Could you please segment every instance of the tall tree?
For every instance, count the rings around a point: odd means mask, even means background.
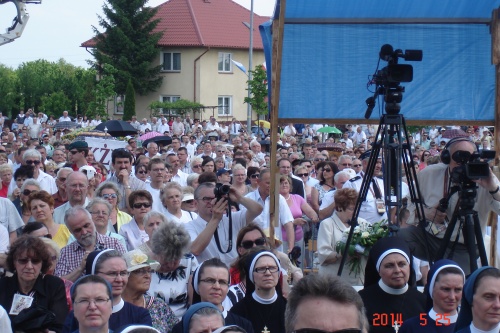
[[[254,111],[260,116],[265,116],[269,114],[268,108],[268,104],[267,99],[268,95],[266,69],[261,65],[255,66],[255,70],[249,70],[252,74],[252,80],[247,81],[251,93],[251,97],[245,97],[244,100],[245,103],[249,103]]]
[[[12,69],[4,65],[0,65],[0,111],[5,115],[16,114],[19,100],[19,95],[16,87],[18,86],[18,80],[16,72]]]
[[[92,51],[96,61],[96,68],[104,64],[111,64],[117,71],[115,75],[116,93],[122,96],[125,92],[128,81],[131,79],[136,92],[143,95],[156,90],[163,83],[160,75],[161,65],[153,66],[153,61],[158,57],[159,51],[156,46],[163,33],[154,30],[160,20],[154,18],[158,8],[146,7],[148,0],[108,0],[102,7],[106,18],[99,17],[99,25],[105,30],[101,33],[97,28],[93,27],[96,37],[96,48]]]
[[[135,93],[133,85],[131,80],[129,80],[126,91],[124,105],[124,113],[123,120],[128,121],[126,120],[131,120],[133,115],[137,114],[135,112]]]

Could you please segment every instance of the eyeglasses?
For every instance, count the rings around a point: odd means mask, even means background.
[[[346,167],[348,166],[352,166],[352,164],[348,163],[343,163],[342,165]]]
[[[331,169],[325,169],[327,168],[323,169],[323,172],[330,172],[333,170]]]
[[[191,200],[186,200],[182,202],[185,203],[190,204],[194,202],[194,199],[189,199]]]
[[[27,265],[29,261],[30,263],[31,261],[32,265],[40,264],[42,261],[41,259],[25,258],[22,259],[18,259],[16,260],[19,264],[23,265]]]
[[[254,272],[258,273],[263,274],[267,271],[271,272],[269,273],[274,273],[278,272],[279,269],[278,266],[269,266],[267,267],[259,267],[254,269]]]
[[[213,286],[217,283],[218,283],[220,287],[226,287],[230,284],[229,283],[227,280],[219,279],[209,278],[205,278],[207,279],[203,279],[199,281],[202,282],[209,284]]]
[[[202,168],[201,167],[201,163],[200,165],[195,165],[191,167],[194,169]]]
[[[117,194],[103,194],[102,197],[104,199],[115,199],[117,198]]]
[[[39,165],[41,163],[40,160],[27,160],[25,163],[28,165]]]
[[[93,215],[101,215],[106,216],[110,214],[106,211],[93,211],[95,212],[90,212],[92,216]]]
[[[139,171],[136,173],[141,174],[147,174],[147,172],[145,171]]]
[[[359,164],[353,164],[353,167],[360,167],[363,165]]]
[[[249,249],[253,248],[254,244],[257,246],[262,246],[266,244],[266,241],[264,237],[261,237],[254,240],[255,241],[250,240],[242,241],[241,243],[241,247],[243,247],[245,249]]]
[[[348,154],[352,154],[354,152],[352,151],[347,151],[344,153]]]
[[[331,331],[327,331],[311,328],[304,328],[300,329],[292,331],[292,333],[361,333],[361,329],[352,328],[334,331],[330,332]]]
[[[142,202],[144,203],[136,203],[131,206],[135,209],[146,208],[150,208],[152,204],[148,203]]]
[[[148,268],[141,268],[143,269],[138,269],[131,272],[133,274],[137,275],[141,275],[143,276],[152,274],[152,270]]]
[[[32,193],[36,193],[39,191],[37,190],[31,190],[25,189],[22,193],[24,194],[22,195],[28,196]]]
[[[213,201],[215,198],[216,197],[203,197],[200,199],[206,203],[209,203]]]
[[[255,179],[259,178],[260,174],[252,174],[250,177],[250,178]]]
[[[124,271],[114,272],[98,272],[99,275],[99,273],[105,275],[109,278],[116,279],[119,277],[124,278],[129,276],[130,274],[131,273],[125,270]]]
[[[107,299],[103,298],[99,298],[95,299],[84,299],[76,300],[75,299],[74,304],[78,306],[89,307],[91,303],[93,303],[97,306],[102,306],[106,304],[106,303],[111,300],[108,297]]]
[[[301,173],[299,174],[295,174],[299,177],[305,177],[309,175],[308,173]]]

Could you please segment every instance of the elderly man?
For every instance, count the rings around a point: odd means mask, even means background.
[[[175,120],[172,124],[172,130],[173,134],[178,136],[179,137],[184,134],[185,129],[180,117],[181,116],[177,116]]]
[[[368,321],[366,317],[363,302],[358,293],[347,283],[335,276],[327,275],[314,275],[310,274],[300,280],[292,289],[288,297],[285,315],[285,327],[286,333],[299,332],[341,332],[345,330],[363,332],[367,332],[369,328]]]
[[[164,116],[161,120],[161,124],[158,125],[157,130],[159,133],[163,134],[168,133],[170,132],[170,128],[168,124],[167,120]]]
[[[63,117],[62,115],[59,119],[59,122],[70,121],[71,121],[71,119],[68,114],[68,111],[63,111]]]
[[[171,165],[172,169],[172,176],[171,181],[175,182],[182,186],[187,186],[187,178],[188,174],[185,173],[179,169],[180,165],[179,157],[175,154],[174,153],[170,153],[167,157],[168,163]]]
[[[80,206],[76,206],[69,209],[65,212],[64,221],[70,232],[76,240],[63,248],[61,250],[60,258],[56,266],[55,275],[74,282],[80,277],[84,275],[86,264],[86,260],[89,253],[96,250],[114,249],[123,254],[127,251],[118,239],[102,235],[97,233],[96,229],[89,212],[84,208]]]
[[[66,162],[66,155],[64,151],[60,149],[54,149],[52,157],[52,159],[58,166],[60,165],[64,165]]]
[[[338,160],[337,166],[338,164],[339,171],[341,171],[347,168],[352,168],[352,157],[349,155],[341,155]]]
[[[161,155],[158,151],[158,144],[154,142],[149,142],[147,146],[147,153],[144,155],[150,158],[156,157],[160,157]]]
[[[326,218],[331,217],[333,213],[335,208],[334,199],[334,194],[337,189],[342,189],[345,183],[351,179],[351,175],[346,171],[341,171],[334,175],[334,180],[335,190],[327,192],[324,196],[320,206],[319,217],[321,221]]]
[[[132,116],[131,119],[130,125],[134,127],[138,131],[141,124],[138,120],[137,122],[137,118],[136,116]]]
[[[145,133],[147,129],[148,130],[151,131],[151,124],[149,124],[146,118],[143,118],[140,125],[139,126],[139,132],[141,133]]]
[[[132,191],[145,189],[145,183],[140,179],[131,176],[132,164],[132,154],[128,151],[124,149],[117,149],[112,152],[112,165],[114,173],[107,181],[111,182],[117,185],[121,193],[122,198],[118,205],[119,210],[130,209],[128,206],[128,197]]]
[[[151,124],[150,122],[151,127],[151,131],[158,132],[158,128],[160,124],[158,122],[157,117],[152,117],[151,120]]]
[[[40,152],[35,149],[29,149],[23,153],[23,165],[28,165],[33,166],[34,174],[34,178],[40,183],[41,189],[49,193],[49,194],[53,194],[57,192],[57,187],[54,178],[41,170],[43,166],[41,160],[41,156]]]
[[[66,179],[65,184],[66,193],[68,197],[68,201],[54,210],[53,216],[56,223],[60,224],[64,224],[64,215],[67,210],[73,207],[78,206],[82,206],[86,207],[89,201],[87,197],[88,185],[88,181],[87,177],[84,173],[77,171],[69,174]]]
[[[93,127],[98,125],[102,123],[101,118],[101,116],[97,114],[94,119],[90,122],[90,126]]]
[[[353,142],[349,137],[349,133],[350,132],[346,131],[343,134],[343,136],[340,140],[341,143],[345,143],[347,149],[348,148],[353,149]]]
[[[57,208],[62,205],[68,201],[68,196],[66,190],[66,181],[69,174],[73,172],[72,168],[66,167],[65,167],[58,170],[56,177],[56,183],[58,190],[55,194],[52,195],[52,196],[54,200],[54,208]]]

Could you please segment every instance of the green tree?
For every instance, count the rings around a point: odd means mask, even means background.
[[[108,103],[111,98],[115,96],[115,79],[113,75],[117,72],[112,65],[104,64],[102,68],[103,75],[100,76],[100,78],[95,85],[94,94],[93,98],[89,104],[86,113],[87,117],[94,117],[98,114],[102,116],[107,116],[107,111]],[[94,75],[94,79],[96,76],[96,71],[92,71]]]
[[[124,113],[123,120],[128,121],[126,120],[130,120],[133,118],[131,117],[135,115],[135,91],[132,82],[132,80],[129,80],[126,91],[124,105]]]
[[[262,65],[255,66],[255,70],[250,70],[252,75],[252,79],[247,81],[251,93],[251,97],[245,97],[244,100],[245,103],[249,103],[252,107],[253,111],[257,113],[259,117],[268,115],[268,104],[267,99],[268,95],[266,71]]]
[[[156,46],[163,33],[154,31],[159,21],[153,18],[158,9],[145,6],[149,0],[108,0],[102,7],[106,18],[99,17],[99,25],[105,30],[101,33],[97,28],[93,27],[95,35],[96,47],[93,52],[97,65],[110,64],[115,67],[117,71],[114,75],[116,80],[116,91],[120,96],[125,92],[128,81],[131,79],[136,92],[143,95],[156,90],[163,83],[160,75],[161,65],[153,66],[152,64],[157,57],[159,52]]]
[[[7,67],[3,65],[0,65],[0,111],[5,115],[16,115],[17,110],[15,110],[19,108],[19,95],[17,89],[18,84],[18,80],[16,72],[11,68]]]
[[[174,102],[165,102],[155,101],[150,103],[149,107],[152,111],[153,116],[157,116],[163,113],[163,109],[170,110],[175,110],[177,114],[183,115],[190,111],[197,112],[205,107],[201,104],[196,102],[192,102],[184,99],[180,99]]]
[[[57,91],[41,97],[41,104],[39,110],[47,114],[48,115],[52,115],[57,116],[60,114],[55,114],[55,110],[67,110],[71,109],[72,102],[66,95],[63,91]]]

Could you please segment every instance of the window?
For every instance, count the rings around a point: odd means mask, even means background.
[[[218,99],[218,115],[221,116],[231,116],[232,114],[232,97],[230,96],[219,96]]]
[[[218,57],[218,71],[221,72],[232,72],[231,60],[232,56],[230,53],[227,53],[219,52]]]
[[[114,113],[117,114],[123,114],[124,112],[124,106],[125,96],[123,95],[116,95],[115,98],[115,108]]]
[[[181,53],[164,52],[162,55],[163,56],[162,63],[162,70],[165,71],[180,71],[181,69]]]
[[[181,97],[176,95],[163,95],[161,96],[160,97],[160,101],[163,102],[168,102],[172,103],[181,99]],[[161,109],[161,113],[168,116],[177,114],[175,113],[176,110],[168,109]]]

